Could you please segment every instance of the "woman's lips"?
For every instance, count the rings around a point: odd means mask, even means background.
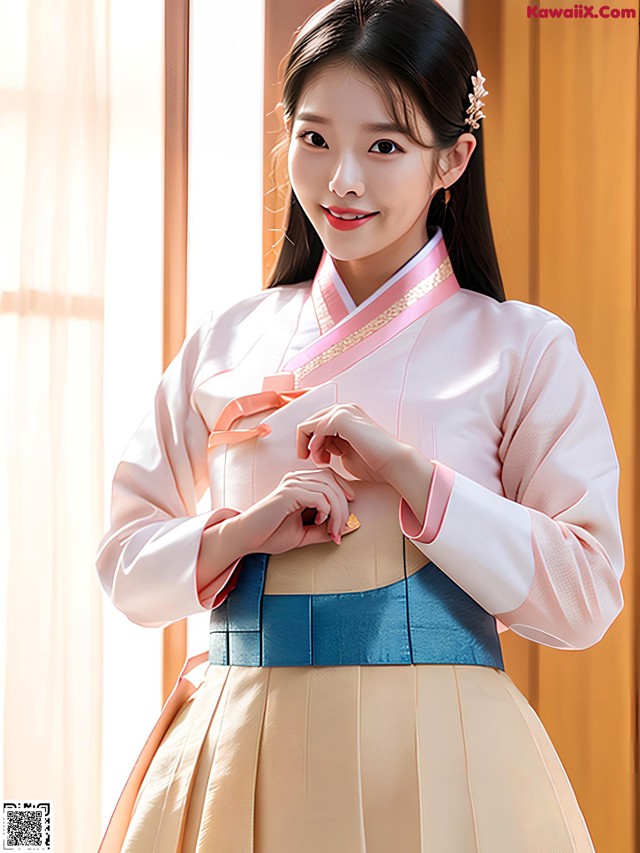
[[[341,219],[333,215],[330,211],[323,207],[321,207],[329,223],[338,230],[345,231],[352,230],[363,225],[374,217],[379,212],[375,212],[359,219],[347,220]]]

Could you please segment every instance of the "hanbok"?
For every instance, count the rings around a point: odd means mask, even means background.
[[[129,775],[103,838],[100,853],[387,853],[392,849],[409,853],[586,853],[594,850],[583,813],[556,750],[535,711],[504,670],[499,635],[509,629],[531,641],[559,649],[584,649],[598,642],[621,611],[624,556],[618,510],[619,465],[604,407],[569,324],[547,309],[516,300],[499,301],[458,285],[441,230],[436,228],[418,252],[367,299],[356,306],[326,251],[312,280],[269,288],[203,318],[162,376],[152,407],[132,438],[114,475],[110,527],[99,544],[95,566],[111,602],[136,624],[160,628],[195,613],[211,611],[209,641],[185,665]],[[357,526],[338,543],[313,544],[278,555],[246,554],[202,588],[196,570],[203,530],[245,510],[274,489],[287,471],[317,467],[296,455],[296,425],[321,409],[340,403],[357,404],[382,427],[419,450],[435,465],[424,519],[418,519],[392,486],[355,480],[334,456],[331,469],[350,481],[357,497],[349,504]],[[212,508],[198,513],[197,505],[208,490]]]

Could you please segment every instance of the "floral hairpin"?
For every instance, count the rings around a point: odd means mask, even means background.
[[[466,112],[468,116],[465,120],[464,124],[469,124],[475,131],[479,126],[479,120],[485,118],[481,109],[484,104],[480,98],[490,93],[484,87],[485,78],[478,69],[477,74],[470,77],[474,87],[474,91],[468,95],[470,101],[470,105]]]

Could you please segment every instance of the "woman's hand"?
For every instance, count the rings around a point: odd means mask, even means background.
[[[347,503],[355,498],[353,488],[346,479],[327,468],[313,470],[299,470],[286,473],[274,490],[236,517],[225,523],[232,525],[242,543],[242,552],[278,554],[306,545],[333,541],[339,544],[341,535],[351,531],[345,526],[351,511]],[[306,519],[316,511],[315,521]]]
[[[357,404],[335,404],[318,411],[311,417],[297,425],[297,457],[304,459],[310,457],[318,465],[330,463],[332,454],[340,456],[345,469],[357,479],[373,482],[388,482],[384,467],[390,465],[407,446],[374,421]]]

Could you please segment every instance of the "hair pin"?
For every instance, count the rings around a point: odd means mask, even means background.
[[[469,124],[475,131],[479,126],[479,120],[485,118],[485,116],[481,109],[485,103],[480,98],[490,93],[484,87],[485,78],[478,69],[477,74],[470,77],[474,87],[474,91],[468,95],[470,101],[470,105],[466,112],[468,116],[465,120],[465,124]]]

